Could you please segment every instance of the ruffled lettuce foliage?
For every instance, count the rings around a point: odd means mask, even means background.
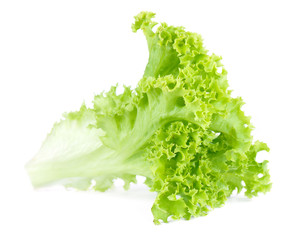
[[[205,215],[213,208],[222,206],[235,189],[238,193],[245,189],[245,195],[251,198],[261,192],[265,193],[271,189],[270,177],[266,160],[260,163],[256,161],[256,156],[259,151],[270,151],[266,144],[258,141],[254,143],[251,134],[253,127],[250,123],[250,117],[245,116],[241,108],[244,103],[240,97],[232,98],[228,89],[227,72],[216,55],[210,55],[203,45],[203,41],[200,35],[185,31],[183,27],[173,27],[163,23],[153,30],[157,23],[153,22],[154,13],[142,12],[135,17],[135,22],[132,26],[133,31],[142,30],[147,40],[149,52],[149,59],[143,77],[133,91],[127,86],[122,94],[116,94],[117,87],[112,87],[110,91],[94,97],[94,108],[87,108],[84,104],[78,112],[65,114],[65,119],[55,124],[51,132],[47,137],[38,153],[26,166],[34,187],[40,187],[56,183],[82,190],[92,189],[104,191],[112,187],[114,179],[119,178],[124,180],[126,190],[131,182],[136,183],[136,175],[146,176],[146,183],[151,190],[158,193],[152,208],[155,223],[166,222],[170,219],[188,219],[192,217]]]

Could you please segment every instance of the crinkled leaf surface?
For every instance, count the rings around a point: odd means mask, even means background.
[[[156,23],[151,20],[156,15],[149,12],[142,12],[135,17],[135,22],[132,26],[133,31],[142,30],[147,40],[149,52],[149,58],[144,75],[133,91],[127,86],[122,94],[116,94],[116,87],[112,87],[109,92],[94,96],[94,108],[89,109],[84,106],[77,112],[66,114],[65,119],[55,125],[39,152],[27,167],[33,185],[37,187],[55,183],[61,183],[67,186],[85,190],[91,186],[92,179],[96,181],[95,190],[104,191],[112,187],[114,178],[122,178],[125,182],[125,188],[128,189],[130,182],[136,183],[136,175],[146,176],[146,184],[154,191],[158,193],[152,208],[155,223],[167,222],[169,218],[178,219],[206,215],[213,207],[221,207],[234,190],[241,191],[245,188],[247,197],[255,196],[260,192],[270,191],[271,185],[266,160],[259,164],[256,160],[256,156],[259,151],[269,151],[267,145],[257,140],[254,144],[251,132],[253,127],[250,123],[250,117],[245,116],[241,108],[244,103],[241,98],[232,98],[228,88],[227,73],[220,62],[221,58],[208,52],[203,46],[201,35],[185,31],[183,27],[173,27],[163,23],[153,32]]]

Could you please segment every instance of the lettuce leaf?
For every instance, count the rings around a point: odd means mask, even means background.
[[[258,141],[254,143],[251,133],[253,127],[250,122],[250,117],[246,116],[241,109],[243,101],[240,97],[232,98],[228,88],[227,73],[220,61],[220,57],[209,53],[203,46],[203,41],[200,35],[186,31],[181,27],[173,27],[163,23],[153,30],[157,24],[151,20],[156,14],[149,12],[142,12],[135,17],[135,23],[131,26],[134,32],[141,29],[146,37],[149,51],[149,59],[143,77],[133,91],[127,86],[122,94],[116,94],[116,85],[110,91],[94,97],[94,108],[87,108],[84,104],[79,111],[67,114],[63,120],[55,124],[51,132],[47,137],[38,153],[26,166],[34,187],[40,187],[52,184],[61,184],[83,190],[93,189],[103,191],[109,189],[113,184],[114,179],[119,178],[125,180],[125,189],[128,189],[130,182],[136,183],[136,175],[146,176],[146,183],[151,190],[158,193],[152,208],[155,223],[166,222],[170,219],[189,219],[193,217],[205,215],[213,208],[222,206],[235,189],[239,194],[244,188],[246,197],[256,196],[260,192],[264,193],[270,190],[271,184],[266,160],[261,163],[256,162],[256,156],[259,151],[270,151],[266,144]],[[96,185],[91,185],[94,180]]]

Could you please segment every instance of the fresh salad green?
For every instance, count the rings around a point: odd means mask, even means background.
[[[185,31],[183,27],[173,27],[163,23],[153,32],[156,22],[151,21],[155,14],[150,12],[142,12],[135,17],[135,23],[131,26],[134,32],[141,29],[146,36],[149,52],[149,58],[143,77],[134,90],[126,86],[123,94],[116,94],[116,86],[111,87],[110,92],[94,96],[94,108],[87,108],[84,104],[79,111],[65,114],[64,119],[54,125],[36,156],[26,166],[33,186],[40,187],[55,184],[60,184],[82,190],[91,189],[91,184],[95,181],[94,190],[104,191],[112,187],[114,179],[121,178],[126,182],[124,186],[127,190],[131,182],[135,184],[137,175],[146,177],[146,184],[158,194],[152,208],[155,223],[166,222],[170,219],[188,218],[205,215],[213,208],[222,206],[235,189],[238,193],[244,189],[247,197],[255,196],[260,192],[266,193],[271,188],[270,177],[267,167],[268,161],[256,162],[256,156],[259,151],[270,151],[266,144],[258,141],[253,142],[251,134],[253,127],[250,123],[250,117],[245,116],[241,108],[244,103],[240,97],[232,98],[228,88],[227,73],[220,62],[221,58],[208,52],[203,46],[203,41],[200,35]]]

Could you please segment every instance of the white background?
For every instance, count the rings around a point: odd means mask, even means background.
[[[287,65],[286,56],[286,27],[287,19],[284,1],[153,1],[65,1],[61,0],[35,1],[28,0],[24,1],[2,0],[0,4],[0,149],[1,153],[0,158],[0,239],[58,240],[69,239],[200,239],[286,239],[286,169],[287,165],[286,98]],[[142,32],[133,34],[130,27],[134,16],[143,10],[149,10],[157,13],[156,21],[164,21],[172,25],[184,25],[187,30],[202,34],[207,49],[223,57],[223,62],[229,73],[230,88],[234,90],[234,96],[242,96],[246,103],[244,107],[246,114],[252,116],[252,122],[256,127],[253,134],[255,138],[266,142],[271,149],[270,153],[260,154],[259,160],[268,159],[273,185],[272,192],[250,200],[236,196],[230,198],[224,207],[212,211],[208,216],[185,221],[177,221],[156,226],[152,222],[153,218],[150,210],[155,196],[141,183],[133,186],[126,193],[120,186],[122,182],[116,182],[116,188],[105,193],[67,191],[61,188],[52,188],[39,191],[34,191],[24,170],[24,164],[34,156],[55,121],[59,120],[62,113],[77,110],[84,101],[89,105],[94,95],[117,83],[135,86],[143,73],[148,56],[146,43]]]

